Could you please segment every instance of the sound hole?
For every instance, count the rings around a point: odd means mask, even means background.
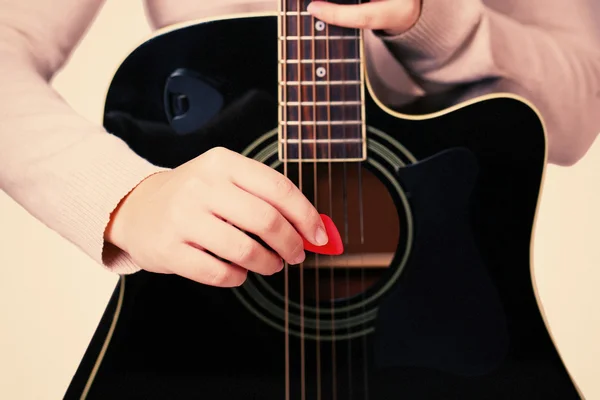
[[[350,299],[363,293],[384,278],[389,268],[399,242],[400,226],[396,206],[385,184],[368,169],[359,163],[318,163],[316,167],[316,178],[317,184],[315,189],[315,165],[311,163],[302,163],[301,174],[298,163],[288,163],[288,176],[316,206],[319,211],[332,217],[341,234],[346,251],[340,256],[326,256],[307,253],[307,258],[303,265],[289,266],[289,296],[292,301],[300,302],[301,285],[304,293],[303,303],[328,302],[335,300]],[[283,278],[281,273],[266,280],[280,293],[284,293]]]

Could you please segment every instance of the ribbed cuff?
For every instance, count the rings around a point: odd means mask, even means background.
[[[378,35],[387,45],[391,52],[410,68],[412,63],[429,60],[445,60],[458,50],[477,26],[483,15],[484,6],[480,0],[423,0],[420,18],[412,28],[402,34],[393,36]]]
[[[80,160],[80,166],[66,182],[61,208],[63,235],[96,261],[116,274],[130,274],[140,270],[127,253],[104,241],[104,233],[108,225],[112,213],[124,197],[142,181],[151,175],[168,169],[152,164],[136,154],[119,138],[105,134],[84,144],[89,149],[79,149],[86,161]]]

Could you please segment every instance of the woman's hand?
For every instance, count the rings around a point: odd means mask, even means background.
[[[380,30],[389,35],[398,35],[410,29],[418,20],[421,10],[421,0],[371,0],[371,2],[357,5],[342,5],[331,3],[324,1],[312,1],[309,5],[307,11],[320,20],[331,25],[361,29]]]
[[[153,272],[176,274],[207,285],[229,287],[241,285],[245,281],[248,269],[267,276],[283,269],[282,258],[291,264],[300,264],[305,258],[302,236],[317,246],[327,244],[327,236],[319,214],[310,202],[290,180],[268,166],[223,148],[215,148],[172,170],[155,174],[140,183],[123,201],[114,214],[105,236],[106,240],[127,252],[140,268]],[[273,251],[261,245],[244,232],[254,234],[267,244]]]

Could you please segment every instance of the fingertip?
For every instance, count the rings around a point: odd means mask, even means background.
[[[323,8],[327,6],[327,2],[321,1],[311,1],[306,8],[306,12],[307,11],[314,16],[316,16],[322,12]]]
[[[318,1],[312,1],[308,4],[307,9],[307,11],[312,14],[317,13],[322,9],[322,3],[324,2]]]
[[[235,277],[231,279],[229,286],[230,287],[239,287],[243,285],[247,279],[248,271],[248,270],[242,267],[237,265],[231,264],[231,265],[235,270],[235,274],[234,272]]]
[[[303,250],[299,255],[297,255],[295,259],[291,260],[290,264],[293,265],[298,265],[304,262],[306,258],[306,254]]]

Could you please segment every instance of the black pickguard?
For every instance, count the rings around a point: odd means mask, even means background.
[[[347,354],[345,342],[337,345],[337,399],[347,400],[364,398],[363,361],[368,365],[369,400],[408,399],[578,399],[577,392],[550,338],[537,304],[530,273],[530,242],[545,162],[545,140],[543,127],[536,113],[527,105],[512,98],[498,98],[477,102],[436,118],[414,121],[393,117],[367,97],[367,123],[402,143],[420,161],[404,168],[388,169],[406,191],[415,220],[415,236],[408,265],[392,289],[380,301],[374,334],[369,336],[367,360]],[[114,334],[88,393],[88,399],[176,398],[280,400],[284,398],[284,336],[249,313],[229,290],[202,286],[178,277],[139,273],[122,278],[65,397],[79,399],[96,363],[117,307],[120,290],[124,288],[124,299]],[[277,22],[274,16],[212,22],[188,27],[159,36],[139,47],[118,69],[106,99],[105,125],[109,131],[125,140],[138,154],[161,166],[175,167],[218,145],[241,152],[261,135],[277,127]],[[331,399],[331,374],[328,363],[323,363],[322,399]],[[307,373],[307,399],[315,399],[315,373],[309,366]],[[297,365],[293,364],[293,399],[300,399]],[[330,345],[323,344],[322,354],[331,354]],[[292,341],[292,356],[297,355],[297,342]],[[307,343],[307,354],[314,354],[313,344]],[[355,367],[345,368],[350,359]],[[165,93],[166,86],[175,93]]]

